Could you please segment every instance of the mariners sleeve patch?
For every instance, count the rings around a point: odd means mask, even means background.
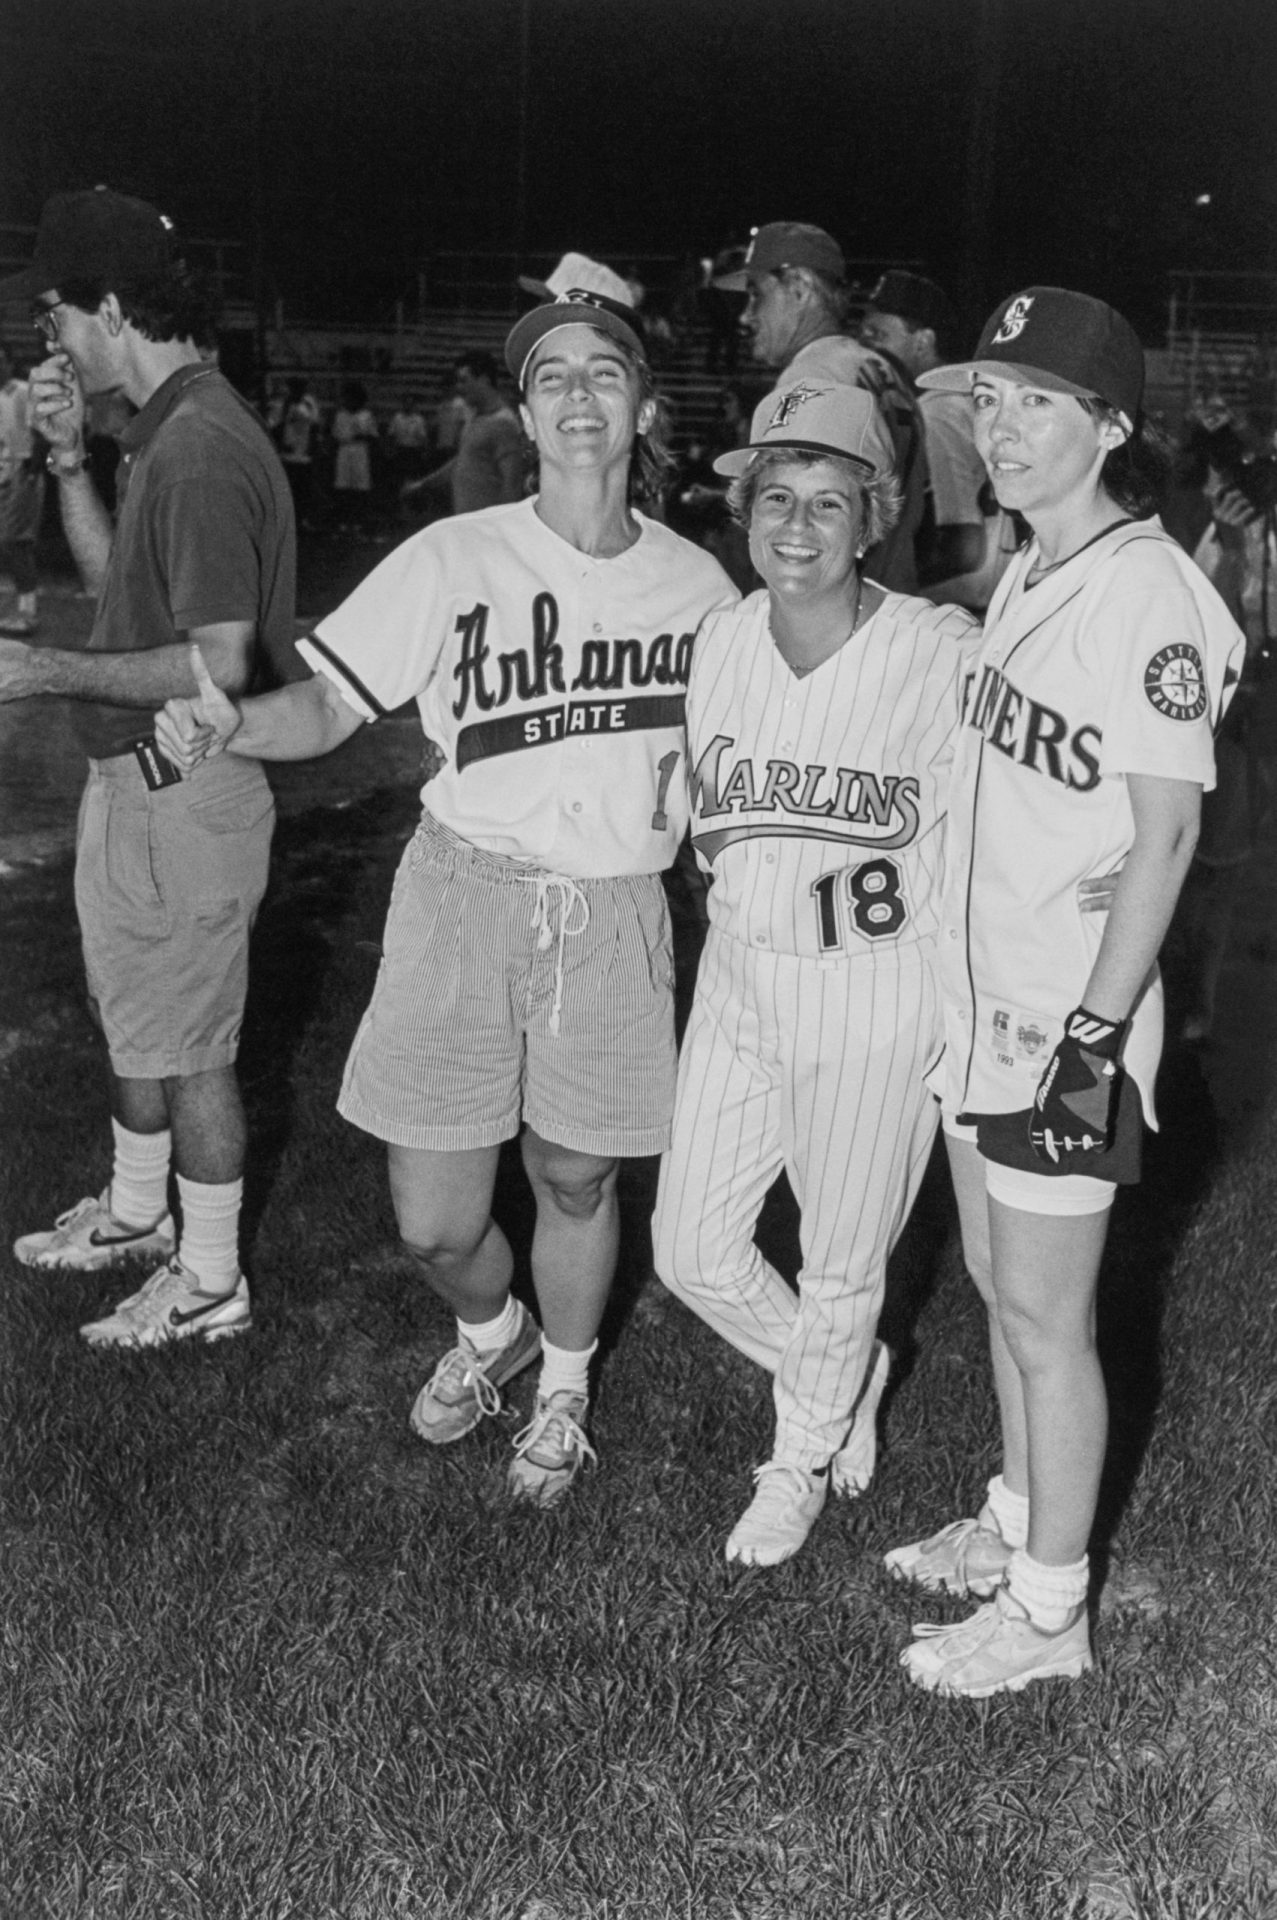
[[[1194,722],[1206,714],[1208,699],[1202,660],[1196,648],[1189,643],[1181,642],[1162,647],[1149,661],[1144,672],[1144,689],[1150,703],[1163,717],[1180,722]]]

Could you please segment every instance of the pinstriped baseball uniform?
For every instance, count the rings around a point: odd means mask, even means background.
[[[936,1127],[936,1105],[922,1083],[942,1044],[933,963],[947,786],[962,664],[979,629],[967,613],[892,594],[838,652],[802,678],[791,671],[771,639],[766,591],[709,617],[698,639],[687,697],[693,844],[713,873],[708,939],[680,1063],[673,1143],[663,1165],[654,1231],[657,1269],[665,1283],[735,1346],[775,1373],[776,1459],[808,1468],[824,1465],[841,1446],[867,1362],[881,1300],[885,1260],[915,1195]],[[803,1214],[798,1299],[754,1247],[753,1230],[765,1191],[784,1165]]]

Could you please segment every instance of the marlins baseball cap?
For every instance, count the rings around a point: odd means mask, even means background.
[[[34,258],[28,268],[0,282],[0,302],[32,299],[77,281],[103,282],[111,289],[168,269],[174,261],[174,224],[154,206],[101,186],[88,190],[55,194],[45,204],[37,233]]]
[[[575,288],[602,295],[632,309],[634,304],[630,289],[626,282],[610,268],[577,251],[564,254],[545,282],[523,275],[518,276],[518,285],[523,291],[536,295],[541,302],[552,302]]]
[[[571,288],[549,303],[532,308],[515,323],[505,341],[504,356],[508,370],[521,388],[528,359],[535,348],[553,332],[575,325],[589,326],[643,356],[644,350],[633,308],[584,288]]]
[[[759,404],[752,418],[750,443],[721,455],[714,462],[714,471],[733,478],[746,471],[755,455],[770,450],[804,451],[851,460],[877,478],[894,472],[895,463],[891,439],[872,396],[863,389],[829,382],[804,380],[773,391]]]
[[[774,222],[755,229],[741,269],[715,278],[712,284],[718,289],[747,292],[750,274],[761,274],[796,267],[807,268],[839,283],[845,278],[845,260],[839,244],[824,230],[817,226],[796,222]]]
[[[930,328],[939,335],[951,330],[956,323],[956,312],[948,296],[936,282],[906,270],[892,269],[881,276],[869,295],[867,305],[868,309],[900,318],[912,329]]]
[[[1142,400],[1145,374],[1143,349],[1132,327],[1116,310],[1092,296],[1053,287],[1032,287],[1006,299],[985,324],[972,360],[931,370],[918,376],[919,387],[966,392],[980,373],[1021,378],[1027,384],[1084,398],[1097,397],[1115,409],[1130,432]]]

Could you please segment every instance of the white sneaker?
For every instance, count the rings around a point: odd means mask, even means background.
[[[1012,1547],[1002,1538],[990,1509],[986,1506],[977,1518],[957,1521],[922,1541],[889,1551],[883,1562],[894,1579],[911,1582],[933,1592],[945,1592],[958,1596],[989,1597],[1000,1587],[1012,1554]]]
[[[1003,1584],[994,1597],[966,1621],[945,1626],[922,1624],[915,1628],[916,1639],[899,1655],[910,1681],[927,1691],[978,1699],[1002,1692],[1019,1692],[1036,1680],[1058,1677],[1075,1679],[1092,1666],[1086,1604],[1076,1607],[1063,1628],[1052,1633],[1035,1625],[1027,1611]]]
[[[726,1560],[749,1565],[769,1566],[782,1563],[799,1551],[824,1507],[831,1477],[828,1471],[814,1472],[773,1460],[755,1470],[756,1493],[726,1542]]]
[[[241,1273],[231,1290],[213,1294],[201,1290],[198,1277],[175,1258],[155,1272],[137,1292],[120,1302],[112,1314],[80,1327],[81,1336],[92,1346],[150,1347],[192,1337],[208,1343],[250,1330],[251,1308],[247,1282]]]
[[[96,1198],[86,1197],[56,1219],[53,1229],[24,1235],[14,1243],[14,1255],[24,1266],[85,1272],[103,1270],[140,1257],[168,1259],[176,1248],[176,1227],[168,1213],[148,1228],[127,1227],[113,1218],[110,1211],[110,1185]]]
[[[889,1377],[892,1357],[890,1349],[879,1340],[874,1346],[846,1439],[831,1463],[831,1486],[834,1493],[854,1499],[866,1491],[871,1483],[876,1465],[878,1408]]]
[[[545,1398],[538,1394],[533,1420],[514,1440],[515,1456],[508,1470],[507,1483],[511,1497],[543,1507],[552,1507],[566,1494],[587,1457],[597,1465],[597,1456],[582,1427],[588,1411],[588,1397],[562,1389]]]

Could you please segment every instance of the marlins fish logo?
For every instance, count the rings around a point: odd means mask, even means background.
[[[782,395],[767,425],[766,432],[770,433],[783,428],[806,402],[822,397],[828,390],[810,386],[803,381]]]

